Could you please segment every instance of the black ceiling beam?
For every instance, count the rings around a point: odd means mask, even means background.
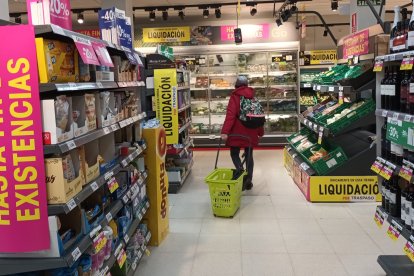
[[[330,26],[328,27],[344,26],[348,26],[351,24],[347,23],[327,23],[326,25],[322,24],[306,24],[306,27],[323,27]]]
[[[213,9],[218,5],[223,7],[226,6],[237,6],[239,2],[230,2],[232,3],[208,4],[201,4],[183,5],[179,5],[159,6],[155,6],[137,7],[133,7],[133,11],[138,10],[150,11],[164,9],[166,8],[171,9],[175,9],[176,7],[189,8],[196,8],[205,7]],[[272,0],[270,1],[241,1],[241,5],[250,6],[254,3],[257,5],[258,4],[266,4],[281,3],[285,3],[285,0]],[[296,2],[310,2],[313,0],[299,0]]]

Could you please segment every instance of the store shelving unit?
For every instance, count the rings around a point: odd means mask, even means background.
[[[297,118],[299,106],[298,107],[297,56],[297,51],[287,51],[273,52],[269,51],[256,53],[237,53],[201,55],[184,55],[179,57],[193,61],[188,66],[191,76],[191,92],[193,120],[191,133],[195,146],[217,146],[216,140],[219,136],[225,117],[228,101],[238,75],[245,75],[249,80],[249,86],[256,90],[256,96],[261,102],[266,111],[267,121],[265,128],[265,136],[261,140],[261,145],[278,145],[285,144],[285,138],[298,130],[299,123]]]
[[[315,65],[303,66],[303,65],[299,67],[300,73],[300,112],[304,111],[308,108],[313,106],[321,102],[321,100],[318,96],[318,93],[315,86],[312,82],[316,74],[329,70],[332,65]],[[312,100],[310,103],[310,98]]]
[[[180,175],[181,181],[178,182],[169,180],[169,193],[177,193],[184,184],[188,176],[191,172],[192,166],[192,152],[190,148],[193,144],[189,135],[193,120],[192,113],[192,107],[193,107],[190,95],[190,76],[188,71],[184,69],[176,69],[178,74],[182,74],[183,78],[182,82],[179,82],[177,91],[178,95],[182,102],[178,108],[178,112],[177,114],[179,122],[179,127],[178,131],[179,139],[178,143],[174,145],[168,145],[166,159],[166,169],[169,174],[171,173],[176,173],[177,168],[181,170]],[[153,88],[147,88],[145,92],[145,103],[141,103],[146,106],[149,117],[155,117],[157,116],[156,112],[152,110],[154,97],[155,93]],[[153,83],[154,69],[146,69],[147,84],[150,83],[149,87],[153,87]],[[175,63],[169,60],[169,68],[173,68],[176,67]],[[171,169],[176,171],[171,172]],[[187,163],[181,163],[185,161]],[[181,162],[178,165],[177,162]]]
[[[389,120],[395,121],[399,123],[405,123],[414,124],[414,115],[404,113],[390,110],[383,109],[381,102],[381,81],[384,76],[384,70],[376,73],[376,83],[377,89],[376,98],[377,108],[375,113],[377,117],[377,136],[378,141],[376,149],[377,160],[381,162],[382,167],[379,173],[379,181],[381,188],[384,175],[382,172],[388,170],[391,175],[400,178],[399,173],[402,167],[397,164],[393,164],[390,160],[386,160],[381,156],[382,150],[382,146],[381,139],[388,139],[382,136],[382,126]],[[400,217],[394,217],[383,208],[383,206],[378,206],[375,213],[374,219],[379,227],[384,230],[384,235],[388,235],[394,240],[399,239],[403,239],[406,248],[402,248],[401,252],[405,251],[407,255],[414,251],[414,234],[404,226],[405,224]],[[405,255],[380,255],[377,261],[388,275],[399,275],[403,276],[414,275],[414,263]],[[413,51],[386,55],[376,57],[376,60],[382,60],[384,63],[384,67],[390,65],[399,66],[404,58],[414,53]],[[408,182],[412,184],[414,179],[412,179]]]
[[[111,222],[125,206],[132,204],[139,204],[143,206],[131,223],[122,240],[118,242],[118,247],[126,248],[130,238],[136,232],[141,221],[149,207],[148,199],[139,192],[144,189],[148,175],[148,171],[143,171],[138,179],[127,188],[121,195],[102,210],[102,219],[96,222],[97,227],[85,234],[83,228],[77,239],[70,244],[66,244],[60,253],[61,257],[36,257],[35,253],[27,256],[23,254],[16,257],[12,253],[0,258],[0,275],[5,275],[36,271],[44,271],[52,269],[72,267],[82,255],[90,249],[94,242],[95,235]],[[121,171],[137,158],[142,156],[146,148],[145,141],[130,141],[129,155],[121,157],[108,169],[90,182],[83,186],[81,191],[64,204],[58,204],[48,205],[48,216],[63,216],[70,215],[73,210],[79,207],[99,190],[106,189],[106,185]],[[48,83],[39,85],[40,95],[42,99],[52,98],[62,94],[80,95],[84,92],[121,91],[127,91],[139,94],[145,87],[145,83],[140,81],[128,82],[103,82],[69,83]],[[144,112],[115,123],[109,126],[89,132],[84,135],[59,144],[44,146],[44,153],[47,157],[63,155],[72,150],[109,135],[115,135],[115,132],[138,125],[148,116]],[[130,49],[122,47],[64,29],[54,25],[35,26],[35,36],[67,42],[73,42],[74,36],[97,42],[105,46],[110,54],[116,54],[135,62],[137,66],[142,66],[140,54]],[[127,274],[133,275],[151,236],[151,232],[147,232],[145,242]],[[106,275],[114,265],[118,256],[113,252],[111,258],[105,262],[103,270],[100,275]]]
[[[348,119],[337,126],[333,128],[328,125],[319,123],[307,116],[325,103],[319,103],[315,105],[302,108],[304,112],[298,116],[300,122],[303,128],[301,133],[315,137],[314,145],[326,145],[331,149],[331,153],[319,161],[324,163],[325,169],[316,170],[315,167],[322,164],[314,164],[299,151],[293,143],[285,148],[285,166],[291,175],[294,181],[304,194],[308,201],[319,201],[313,199],[315,191],[311,185],[319,185],[313,182],[313,178],[322,177],[340,177],[369,176],[373,175],[369,168],[375,158],[375,149],[373,142],[375,134],[370,132],[376,122],[373,105],[371,105],[369,110],[352,120]],[[372,99],[372,93],[375,89],[375,81],[371,81],[356,89],[350,86],[342,86],[338,84],[324,85],[310,83],[302,83],[300,86],[309,91],[328,94],[335,99],[353,102],[360,99]],[[345,154],[346,160],[342,159]]]

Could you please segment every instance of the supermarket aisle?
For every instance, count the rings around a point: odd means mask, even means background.
[[[198,276],[241,275],[248,276],[275,275],[286,276],[290,275],[323,276],[349,275],[370,276],[386,275],[375,261],[379,254],[402,254],[403,243],[393,243],[386,235],[384,230],[380,231],[372,220],[376,204],[308,204],[284,169],[282,161],[282,150],[255,151],[256,164],[255,169],[254,188],[251,192],[245,193],[242,199],[242,207],[233,219],[214,218],[210,209],[208,187],[202,180],[212,169],[214,165],[215,152],[195,152],[195,166],[191,177],[178,195],[170,195],[170,235],[160,248],[152,248],[152,255],[143,259],[135,275],[146,276],[184,276],[191,275]],[[219,167],[232,166],[228,152],[224,152]]]

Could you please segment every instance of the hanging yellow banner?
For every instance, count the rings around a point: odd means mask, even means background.
[[[313,176],[310,181],[310,200],[313,202],[344,202],[381,201],[381,194],[379,193],[378,182],[378,176]]]
[[[177,81],[177,74],[176,69],[155,69],[154,72],[155,105],[156,109],[156,116],[160,121],[161,125],[165,128],[167,144],[177,144],[179,139],[178,109]]]
[[[178,42],[189,42],[191,38],[190,26],[185,27],[173,27],[151,28],[143,28],[143,43],[155,43]]]

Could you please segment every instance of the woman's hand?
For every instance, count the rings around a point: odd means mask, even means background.
[[[226,134],[221,134],[221,138],[223,141],[227,141],[228,137],[228,135]]]

